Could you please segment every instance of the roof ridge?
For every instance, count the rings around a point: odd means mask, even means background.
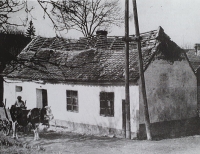
[[[156,38],[158,40],[163,41],[163,39],[167,39],[171,40],[171,38],[165,33],[163,28],[160,26],[159,25],[157,32],[158,30]]]
[[[124,43],[122,40],[123,36],[106,36],[103,40],[99,38],[102,36],[92,35],[94,36],[86,37],[81,37],[78,39],[73,39],[61,37],[53,37],[51,38],[38,36],[26,47],[30,50],[37,51],[43,48],[47,48],[51,49],[52,48],[53,50],[57,49],[66,51],[71,50],[84,50],[87,48],[92,48],[92,47],[108,49],[113,50],[111,49],[118,50],[122,50],[124,47]],[[142,38],[143,38],[142,43],[142,47],[146,46],[150,46],[154,44],[156,39],[159,38],[161,37],[159,36],[164,36],[164,30],[160,26],[157,30],[153,30],[146,32],[140,33]],[[130,46],[134,46],[134,43],[130,43]],[[130,37],[135,35],[129,35]]]

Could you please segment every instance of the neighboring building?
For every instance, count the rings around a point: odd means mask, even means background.
[[[37,37],[24,49],[18,57],[26,60],[23,66],[17,66],[14,71],[8,72],[13,68],[7,67],[4,72],[5,74],[4,81],[4,97],[7,101],[7,105],[11,106],[14,102],[17,96],[21,95],[28,108],[41,107],[46,105],[50,105],[55,118],[52,125],[67,127],[74,130],[92,134],[96,134],[107,135],[111,134],[119,137],[123,136],[122,127],[123,123],[122,102],[125,98],[125,89],[124,85],[125,73],[124,67],[125,61],[124,43],[121,37],[108,37],[106,31],[98,31],[96,36],[87,39],[82,37],[78,40],[68,40],[57,38],[45,38]],[[165,34],[163,29],[160,26],[159,29],[141,34],[142,40],[142,49],[145,74],[146,87],[150,118],[152,125],[153,136],[162,135],[172,136],[192,133],[196,130],[194,123],[197,122],[197,80],[195,74],[188,61],[185,52],[181,49]],[[144,126],[143,106],[139,83],[138,54],[135,43],[131,42],[130,47],[130,100],[131,130],[132,138],[142,137],[145,131]]]
[[[194,49],[185,49],[186,54],[190,63],[192,68],[193,68],[194,72],[197,73],[200,66],[200,44],[198,44],[196,43],[194,47]]]
[[[198,108],[199,110],[200,108],[200,44],[195,44],[195,49],[189,49],[185,50],[189,61],[190,61],[191,66],[193,69],[197,77],[197,93],[198,97],[197,95]],[[200,112],[198,109],[198,111],[200,116]]]
[[[196,43],[194,47],[195,49],[195,55],[200,56],[200,44]]]

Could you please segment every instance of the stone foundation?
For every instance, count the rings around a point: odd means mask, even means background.
[[[151,130],[153,139],[175,138],[178,137],[194,135],[195,135],[200,133],[200,118],[196,117],[184,120],[178,120],[159,122],[155,123],[151,123]],[[50,122],[50,125],[56,127],[60,127],[69,131],[77,132],[77,133],[90,135],[105,136],[123,138],[125,138],[123,131],[119,129],[109,128],[100,126],[85,124],[77,123],[61,120],[60,120],[55,119]],[[138,135],[132,131],[131,135],[131,139],[146,139],[146,133],[145,126],[144,124],[140,124],[139,129],[139,133]]]
[[[51,127],[52,126],[57,127],[61,127],[70,131],[76,132],[78,133],[90,135],[105,136],[113,137],[124,138],[124,134],[122,130],[118,129],[110,128],[94,125],[85,124],[77,123],[61,120],[59,120],[55,119],[50,122]],[[133,133],[131,133],[132,138],[136,138],[136,133],[131,132]]]

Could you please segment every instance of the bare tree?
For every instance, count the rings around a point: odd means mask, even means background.
[[[46,14],[52,22],[56,30],[65,30],[74,29],[81,32],[85,37],[93,35],[95,31],[99,28],[104,29],[109,29],[112,25],[120,26],[123,22],[123,18],[124,18],[119,5],[119,0],[80,0],[82,1],[76,0],[57,0],[59,1],[51,0],[37,0],[38,3],[44,11],[44,18]],[[0,29],[6,30],[8,25],[20,26],[24,26],[28,20],[28,15],[24,22],[23,20],[20,25],[20,22],[16,23],[12,23],[10,19],[12,14],[22,10],[27,14],[31,14],[31,10],[34,8],[28,8],[27,0],[0,0]],[[51,12],[48,11],[50,7],[51,8]]]
[[[52,5],[52,9],[51,12],[54,18],[55,20],[56,18],[57,28],[60,30],[66,30],[73,29],[81,32],[85,37],[92,36],[97,29],[99,28],[103,29],[107,29],[114,25],[119,26],[123,23],[124,18],[119,5],[119,0],[84,0],[80,1],[74,0],[61,0],[56,2],[51,0],[47,2],[47,1],[37,1],[43,6],[48,3]]]
[[[0,29],[4,30],[5,32],[6,30],[8,25],[18,26],[22,26],[24,24],[20,24],[12,23],[9,19],[11,18],[11,14],[15,13],[21,10],[26,7],[27,4],[25,0],[1,0],[0,3]],[[26,10],[27,12],[29,11],[27,10]]]
[[[34,18],[31,13],[31,11],[35,8],[32,6],[28,6],[28,0],[0,0],[0,31],[2,31],[7,32],[10,26],[14,27],[23,26],[25,27],[29,19],[29,14],[34,20]],[[54,28],[57,27],[54,21],[51,17],[49,13],[47,11],[47,5],[43,6],[41,5],[42,1],[43,3],[47,3],[47,2],[52,5],[56,2],[47,0],[44,1],[38,0],[38,2],[44,11],[44,13],[48,15],[48,16],[51,20],[54,25]],[[25,19],[20,19],[19,17],[19,21],[15,22],[17,21],[13,22],[14,21],[10,20],[13,16],[13,14],[18,12],[20,11],[24,11],[24,15],[25,13],[26,15]]]
[[[5,65],[12,61],[13,61],[17,64],[18,61],[21,65],[24,61],[24,59],[21,59],[17,57],[17,56],[22,49],[23,48],[24,48],[27,43],[30,42],[30,37],[25,37],[24,32],[19,30],[17,26],[25,26],[25,22],[21,20],[21,25],[20,22],[14,23],[10,20],[9,20],[15,12],[22,11],[27,15],[25,20],[29,21],[28,20],[28,15],[29,13],[32,17],[31,12],[31,10],[35,8],[28,6],[28,1],[26,0],[0,0],[0,50],[1,48],[0,57],[0,63]],[[39,3],[41,7],[44,11],[44,15],[47,15],[52,21],[55,29],[57,26],[53,19],[51,17],[50,12],[47,11],[47,4],[49,4],[54,7],[57,2],[53,0],[43,0],[45,1],[38,0],[37,2]],[[76,0],[70,0],[71,3],[75,3],[77,4],[80,3]],[[34,32],[34,29],[31,21],[31,26]],[[4,67],[0,69],[0,73],[1,73]],[[67,8],[71,11],[73,10],[71,9]]]
[[[119,5],[119,0],[81,0],[83,1],[75,0],[61,0],[57,1],[53,0],[37,0],[38,3],[44,11],[44,15],[48,16],[52,22],[56,30],[64,30],[74,29],[82,32],[84,36],[92,36],[96,29],[104,27],[105,28],[111,27],[111,25],[115,25],[119,26],[123,21],[123,17],[120,12],[121,12]],[[26,14],[30,13],[33,8],[28,8],[27,0],[0,0],[0,30],[2,29],[7,30],[11,25],[18,26],[22,26],[15,23],[10,23],[9,19],[11,14],[19,11],[24,10]],[[9,56],[10,60],[9,58],[6,62],[7,65],[11,60],[14,66],[18,64],[23,65],[30,60],[25,60],[21,58],[12,55],[12,57]],[[33,64],[39,63],[38,61],[32,60]],[[49,8],[51,8],[51,12],[49,12]]]
[[[5,32],[7,31],[9,26],[14,26],[18,27],[19,26],[23,26],[25,27],[28,21],[29,16],[31,16],[31,19],[34,19],[33,14],[32,16],[31,12],[34,8],[32,5],[32,7],[28,5],[28,0],[0,0],[0,30]],[[37,0],[38,3],[44,11],[44,15],[43,17],[45,18],[46,14],[50,20],[51,20],[53,24],[55,29],[58,30],[58,28],[51,14],[48,10],[48,7],[52,8],[57,2],[54,0]],[[22,19],[19,18],[19,21],[12,22],[12,20],[10,20],[13,16],[14,12],[15,13],[20,11],[24,11],[24,14],[26,14],[26,17]],[[72,3],[80,3],[76,0],[69,0],[71,4]]]

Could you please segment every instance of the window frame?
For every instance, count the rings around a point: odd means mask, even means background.
[[[114,117],[114,104],[115,100],[114,102],[115,97],[114,96],[114,92],[107,92],[104,91],[100,92],[99,98],[100,98],[100,110],[99,112],[100,116],[109,117]],[[104,98],[101,98],[103,96],[104,94]]]
[[[79,112],[79,108],[78,97],[78,91],[76,90],[66,90],[66,111],[73,112]],[[70,103],[69,101],[70,99]]]
[[[21,86],[16,85],[15,88],[15,92],[22,92],[23,91],[23,87]],[[20,89],[20,91],[16,91],[19,90]]]

